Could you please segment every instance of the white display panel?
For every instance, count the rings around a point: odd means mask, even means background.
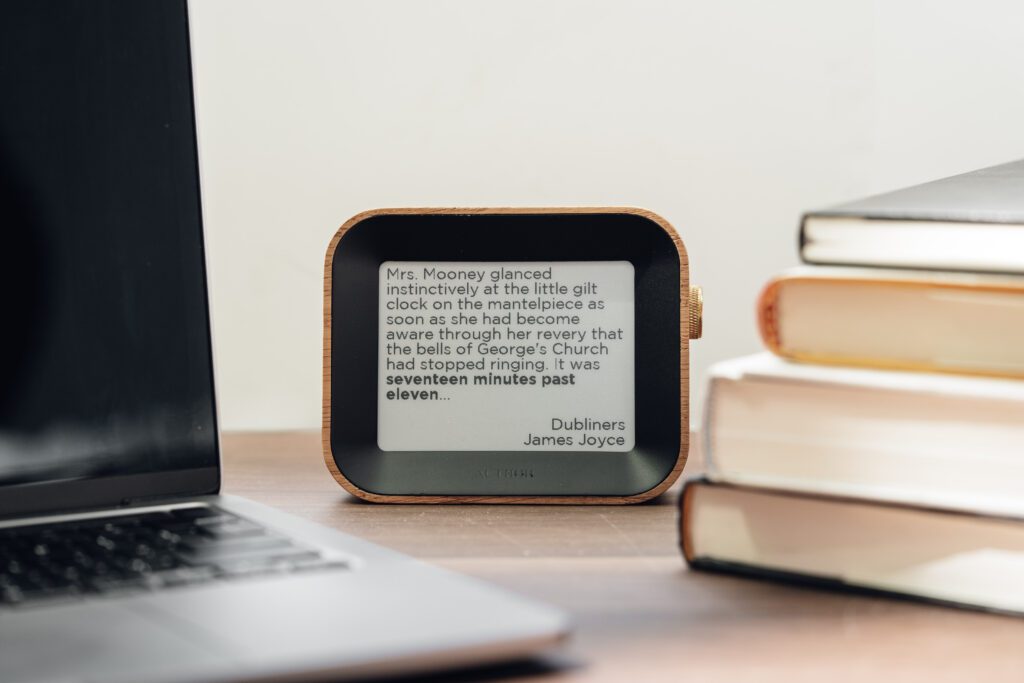
[[[387,261],[379,267],[378,446],[385,451],[631,451],[635,443],[634,267],[627,261],[545,262],[425,262]]]

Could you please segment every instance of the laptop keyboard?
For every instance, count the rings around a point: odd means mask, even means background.
[[[0,607],[130,591],[153,590],[257,576],[346,567],[345,563],[326,559],[317,551],[303,547],[251,521],[212,507],[189,507],[166,512],[154,512],[0,529]]]

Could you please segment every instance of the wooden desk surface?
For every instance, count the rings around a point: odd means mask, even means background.
[[[322,463],[318,433],[232,434],[224,437],[225,491],[250,498],[561,607],[574,617],[577,632],[550,672],[528,672],[527,679],[541,681],[635,681],[854,680],[943,681],[1024,679],[1024,620],[885,599],[826,592],[686,570],[677,547],[676,521],[677,486],[655,503],[623,507],[471,506],[385,506],[358,502],[337,486]]]

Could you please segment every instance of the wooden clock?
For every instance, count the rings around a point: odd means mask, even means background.
[[[331,474],[348,492],[367,501],[399,503],[636,503],[661,494],[678,478],[687,459],[689,430],[689,340],[701,336],[700,289],[689,287],[688,258],[681,238],[665,220],[648,211],[630,208],[456,208],[452,209],[381,209],[358,214],[339,228],[326,251],[324,284],[323,453]]]

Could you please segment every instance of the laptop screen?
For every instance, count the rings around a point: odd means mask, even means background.
[[[51,482],[83,482],[102,478],[217,467],[217,447],[186,9],[184,1],[139,2],[135,0],[7,0],[0,4],[0,151],[0,298],[0,499],[9,499],[13,490]]]

